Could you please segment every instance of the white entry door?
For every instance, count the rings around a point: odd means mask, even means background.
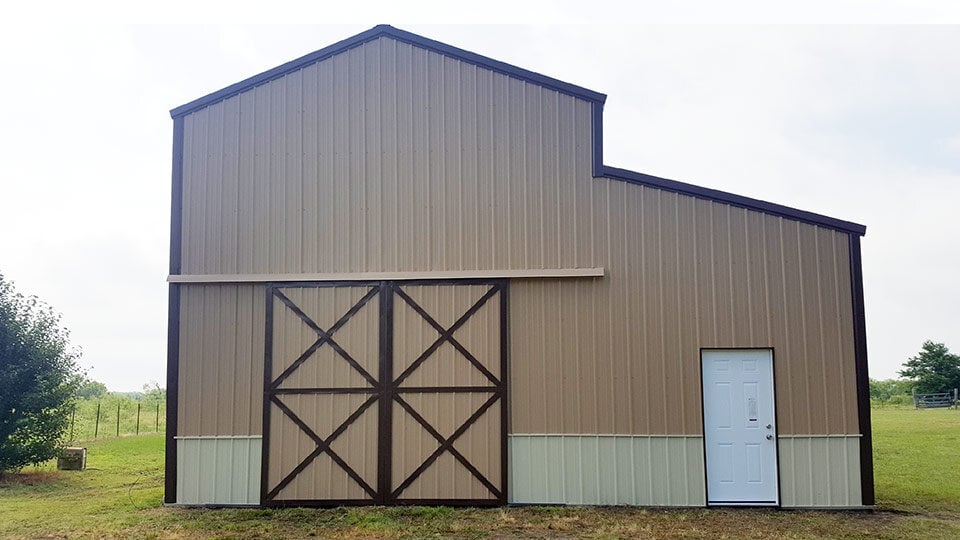
[[[707,485],[707,503],[713,505],[778,505],[778,476],[772,350],[703,350],[702,356],[703,406]]]

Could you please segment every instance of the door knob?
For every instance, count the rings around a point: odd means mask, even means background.
[[[773,438],[774,437],[770,434],[767,434],[766,437],[767,440],[772,440]]]

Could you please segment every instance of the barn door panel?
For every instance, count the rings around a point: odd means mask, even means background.
[[[473,504],[495,503],[505,500],[501,443],[505,436],[502,400],[504,395],[502,342],[503,288],[497,284],[457,285],[401,285],[394,285],[393,329],[394,389],[393,427],[391,496],[399,502],[459,501]]]
[[[265,379],[265,419],[264,477],[262,481],[262,502],[276,504],[318,501],[350,503],[374,502],[377,497],[377,479],[379,372],[379,286],[321,286],[299,287],[275,286],[268,288],[267,321],[267,361],[268,375]]]
[[[366,500],[372,501],[376,495],[377,409],[374,396],[361,394],[293,394],[275,396],[271,413],[271,440],[284,442],[271,447],[269,496],[272,501],[339,500],[347,501]]]
[[[261,501],[267,505],[403,504],[410,503],[466,504],[506,504],[506,327],[506,282],[403,282],[270,285],[268,290],[264,401],[264,451]]]

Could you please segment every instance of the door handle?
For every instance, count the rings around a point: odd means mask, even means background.
[[[769,434],[767,434],[766,437],[767,440],[773,440],[773,435]]]

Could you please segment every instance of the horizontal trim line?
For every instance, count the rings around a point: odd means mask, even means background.
[[[703,439],[703,435],[685,435],[663,434],[591,434],[561,433],[535,434],[517,433],[508,434],[509,437],[562,437],[571,438],[575,437],[582,438],[612,438],[616,437],[621,438],[693,438]]]
[[[191,274],[169,275],[167,279],[168,283],[240,283],[354,281],[395,281],[445,279],[494,279],[511,278],[518,279],[541,278],[575,278],[604,277],[606,270],[602,267],[592,268],[519,269],[489,270],[433,271],[369,272],[337,273],[264,274]]]
[[[224,88],[173,109],[170,113],[173,118],[181,117],[251,89],[379,38],[386,37],[512,77],[592,102],[603,103],[607,99],[604,94],[521,68],[386,25],[379,25],[373,28]]]
[[[743,208],[800,221],[862,236],[866,234],[866,226],[860,224],[806,211],[714,189],[619,168],[603,165],[595,176],[630,182],[713,201],[724,203]]]
[[[262,435],[225,435],[221,436],[175,436],[174,439],[179,440],[218,440],[222,439],[226,440],[231,439],[262,439]]]

